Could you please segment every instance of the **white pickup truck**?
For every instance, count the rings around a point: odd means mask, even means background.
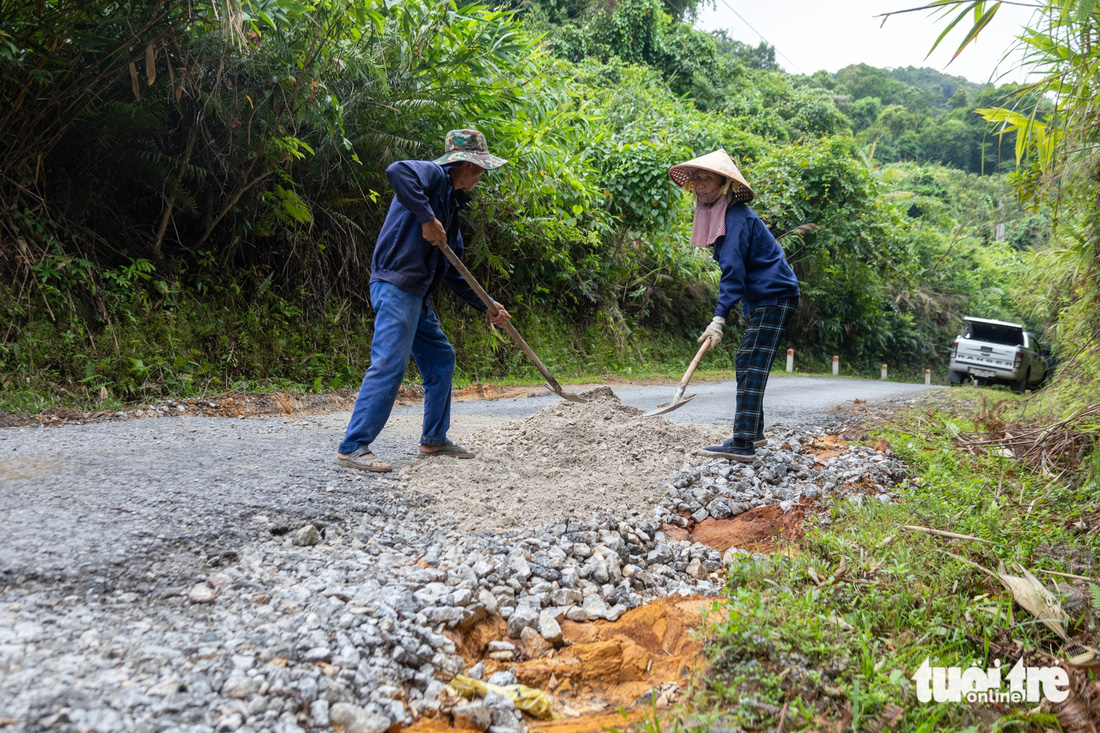
[[[995,320],[966,317],[967,335],[957,337],[952,346],[949,369],[949,384],[960,384],[967,379],[971,379],[978,385],[993,382],[1008,383],[1016,393],[1040,386],[1048,376],[1048,366],[1045,352],[1032,334],[1025,330],[1023,325]]]

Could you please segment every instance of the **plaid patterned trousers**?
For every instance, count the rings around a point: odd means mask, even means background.
[[[781,299],[777,304],[760,306],[752,310],[736,356],[736,407],[733,438],[743,441],[753,441],[763,428],[763,398],[770,371],[781,338],[786,326],[798,305],[799,297]]]

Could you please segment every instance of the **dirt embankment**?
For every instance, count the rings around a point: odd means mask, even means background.
[[[293,394],[285,391],[271,392],[233,392],[201,397],[156,400],[151,402],[126,405],[119,409],[52,407],[37,413],[7,413],[0,410],[0,428],[43,425],[49,426],[173,416],[243,418],[256,417],[295,417],[351,410],[358,393],[358,387],[319,393]],[[546,389],[535,386],[511,386],[479,382],[453,391],[453,400],[460,401],[512,399],[547,394]],[[419,385],[402,385],[394,407],[400,407],[423,402],[423,388]],[[655,383],[651,380],[627,383],[640,385]]]

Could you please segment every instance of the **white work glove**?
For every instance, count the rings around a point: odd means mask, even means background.
[[[697,339],[697,343],[702,343],[708,339],[712,340],[712,347],[718,345],[722,339],[722,328],[726,321],[725,317],[714,316],[711,322]]]

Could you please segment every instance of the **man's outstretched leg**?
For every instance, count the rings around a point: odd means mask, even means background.
[[[419,450],[422,457],[432,455],[442,455],[460,458],[472,458],[475,454],[448,440],[447,435],[450,424],[451,397],[455,364],[455,352],[442,330],[433,310],[428,305],[421,316],[412,348],[412,355],[422,376],[425,394],[423,427]]]
[[[338,465],[376,472],[386,472],[393,469],[389,464],[374,459],[370,446],[388,420],[406,370],[424,304],[422,300],[387,282],[374,282],[370,287],[372,305],[375,311],[374,330],[371,349],[371,364],[367,370],[351,415],[344,440],[339,447],[335,461]]]

